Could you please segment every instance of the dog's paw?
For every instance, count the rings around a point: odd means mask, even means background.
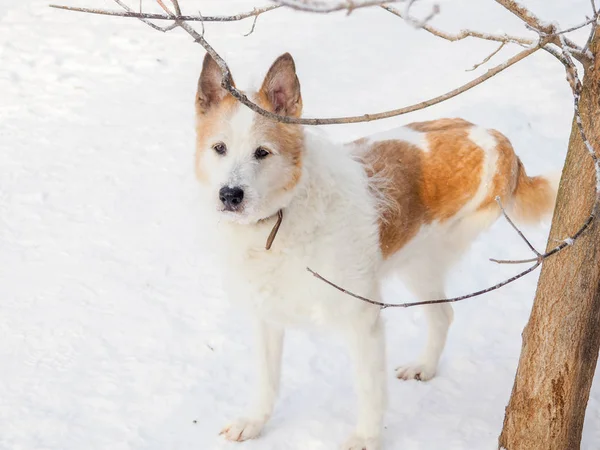
[[[431,365],[425,364],[410,364],[412,365],[402,366],[396,368],[396,376],[398,379],[407,380],[415,379],[421,381],[427,381],[431,379],[435,376],[436,371],[436,367]]]
[[[251,439],[257,438],[260,434],[265,424],[264,420],[247,419],[243,418],[235,421],[223,428],[219,434],[229,441],[235,441],[239,442]]]
[[[341,450],[380,450],[381,446],[380,439],[375,437],[369,438],[360,437],[356,435],[353,435],[342,445]]]

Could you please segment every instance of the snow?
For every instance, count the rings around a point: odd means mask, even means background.
[[[349,433],[355,416],[350,363],[342,345],[325,334],[290,331],[286,344],[282,392],[275,414],[260,440],[237,445],[224,442],[217,434],[224,424],[238,415],[252,395],[253,361],[249,319],[229,306],[217,282],[221,273],[213,263],[214,248],[203,230],[202,212],[197,206],[198,189],[193,176],[193,95],[204,51],[179,29],[164,35],[135,20],[86,15],[49,9],[45,0],[0,0],[0,421],[0,450],[143,449],[332,449]],[[450,44],[413,28],[385,11],[369,9],[320,16],[281,9],[259,16],[254,33],[245,38],[253,19],[238,23],[206,24],[206,38],[228,59],[238,86],[257,85],[274,57],[288,50],[294,55],[302,85],[306,117],[348,115],[392,109],[443,93],[477,75],[463,70],[484,59],[497,45],[470,39]],[[518,360],[522,330],[529,315],[537,279],[537,272],[496,292],[455,305],[456,317],[437,378],[427,383],[395,381],[392,368],[417,356],[426,331],[419,310],[384,310],[387,327],[390,394],[384,439],[386,448],[419,449],[495,449]],[[541,51],[482,85],[443,104],[402,117],[377,122],[324,128],[334,139],[347,140],[417,120],[456,115],[508,134],[530,174],[559,170],[565,154],[572,115],[572,98],[562,65]],[[528,249],[502,220],[477,241],[449,279],[449,297],[492,285],[517,272],[517,267],[493,265],[487,258],[529,258]],[[444,0],[433,24],[452,32],[465,28],[532,36],[515,18],[491,1]],[[560,20],[562,27],[580,23],[589,10],[588,0],[556,1],[522,1],[544,20]],[[205,1],[182,0],[183,13],[224,14],[253,10],[251,0]],[[597,449],[600,444],[600,386],[595,382],[588,407],[582,449]],[[412,300],[396,281],[388,284],[386,300],[397,303]],[[544,248],[548,226],[524,230],[538,249]],[[482,73],[519,49],[507,46],[477,73]],[[108,0],[71,1],[79,6],[118,7]],[[432,4],[425,1],[413,11],[418,16]],[[588,35],[584,29],[571,35],[579,42]]]

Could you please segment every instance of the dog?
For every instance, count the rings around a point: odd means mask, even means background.
[[[495,199],[499,197],[513,220],[535,223],[553,210],[557,187],[549,177],[529,177],[507,138],[497,131],[486,129],[461,119],[445,119],[415,123],[343,145],[335,143],[299,125],[275,122],[249,109],[221,87],[221,70],[208,53],[204,60],[196,94],[196,147],[195,168],[206,212],[214,218],[226,289],[231,302],[250,311],[255,319],[259,373],[255,406],[244,416],[224,428],[221,433],[228,440],[241,441],[258,437],[272,412],[278,392],[284,329],[291,326],[321,327],[338,332],[347,343],[355,368],[355,381],[358,401],[356,429],[342,446],[343,450],[375,450],[380,448],[383,415],[386,403],[385,347],[379,307],[347,295],[309,274],[307,266],[342,288],[380,302],[380,280],[390,275],[398,275],[419,300],[445,298],[444,277],[453,262],[466,250],[471,242],[500,216],[501,210]],[[269,69],[259,91],[245,93],[254,102],[272,113],[297,118],[302,114],[302,96],[293,58],[287,53],[279,57]],[[425,306],[429,335],[420,360],[396,370],[397,378],[427,380],[434,376],[454,314],[448,303]]]

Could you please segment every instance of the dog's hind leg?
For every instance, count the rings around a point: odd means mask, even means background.
[[[413,379],[424,381],[430,380],[436,373],[439,360],[444,349],[450,325],[453,319],[453,308],[448,302],[440,304],[428,305],[420,307],[424,310],[428,327],[427,338],[424,350],[415,362],[396,368],[396,374],[397,378],[406,380]],[[446,298],[444,288],[444,275],[431,274],[423,280],[423,273],[404,276],[406,285],[415,295],[417,301],[422,301]]]
[[[258,321],[257,328],[258,380],[257,398],[253,409],[248,416],[233,422],[224,428],[221,433],[226,439],[234,441],[242,441],[258,437],[272,413],[279,390],[282,352],[284,333],[283,329],[269,324],[263,321]]]

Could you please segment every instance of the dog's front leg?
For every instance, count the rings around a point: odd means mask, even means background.
[[[341,450],[378,450],[380,446],[383,415],[386,403],[385,354],[384,335],[379,317],[374,324],[361,324],[348,331],[348,340],[354,363],[357,395],[358,401],[358,420],[355,432],[343,446]]]
[[[284,334],[283,329],[260,320],[256,325],[258,368],[258,382],[257,397],[253,408],[246,417],[236,420],[224,428],[221,433],[226,439],[234,441],[242,441],[258,437],[267,421],[271,415],[279,389],[282,351]]]

